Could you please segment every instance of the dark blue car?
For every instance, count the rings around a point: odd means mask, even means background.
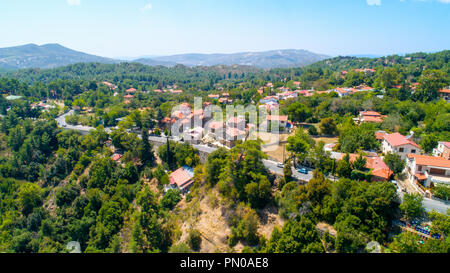
[[[300,168],[296,170],[299,171],[297,172],[304,174],[308,174],[308,170],[305,168]]]

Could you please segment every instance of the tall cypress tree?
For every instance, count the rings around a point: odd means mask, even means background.
[[[152,148],[152,146],[149,141],[148,129],[147,128],[143,128],[142,131],[142,153],[141,158],[143,162],[144,165],[148,165],[153,166],[155,158]]]

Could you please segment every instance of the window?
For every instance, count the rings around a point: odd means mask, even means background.
[[[399,152],[403,153],[405,149],[403,148],[399,148]]]
[[[416,150],[411,150],[411,153],[415,154],[416,152]]]
[[[422,170],[422,165],[419,165],[418,167],[418,171],[421,172]]]

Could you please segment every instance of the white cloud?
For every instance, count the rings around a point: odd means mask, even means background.
[[[79,6],[81,4],[81,0],[66,0],[67,4],[70,6]]]
[[[153,4],[149,3],[145,5],[143,9],[146,10],[151,10],[152,9],[152,5]]]
[[[367,4],[371,6],[380,6],[381,4],[381,0],[366,0]]]
[[[450,0],[438,0],[439,2],[447,4],[450,4]]]

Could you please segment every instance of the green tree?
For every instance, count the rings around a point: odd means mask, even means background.
[[[421,147],[423,151],[424,149],[425,153],[430,153],[434,150],[433,149],[437,147],[438,143],[438,139],[435,134],[428,134],[422,139],[421,146]]]
[[[171,210],[180,202],[182,198],[179,190],[177,189],[171,189],[167,191],[167,192],[164,196],[161,201],[161,206],[167,209]]]
[[[384,161],[389,168],[390,169],[392,170],[394,174],[398,174],[402,173],[406,165],[406,162],[399,156],[401,155],[394,154],[389,152],[389,153],[384,156]]]
[[[419,194],[412,194],[406,193],[403,198],[403,202],[400,206],[401,211],[403,212],[406,218],[406,219],[411,220],[416,218],[422,216],[424,212],[423,204],[423,198],[424,197]]]
[[[335,120],[332,118],[325,118],[324,120],[323,118],[319,125],[320,129],[322,134],[327,135],[332,135],[336,134],[337,130],[337,128]]]
[[[21,185],[21,186],[18,193],[18,200],[23,214],[27,215],[31,213],[33,209],[41,205],[42,205],[42,201],[41,190],[36,184],[30,183],[25,183]]]
[[[199,251],[201,247],[202,239],[201,234],[198,230],[194,229],[192,229],[189,231],[188,240],[187,238],[188,242],[190,248],[195,251]]]

